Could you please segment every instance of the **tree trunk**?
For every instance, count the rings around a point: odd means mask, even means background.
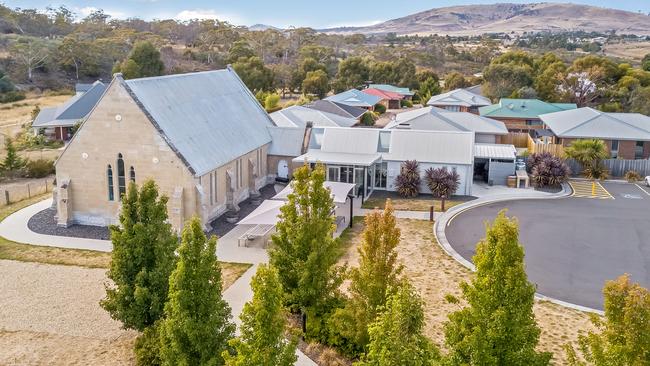
[[[441,198],[441,212],[444,212],[445,210],[445,198],[443,195]]]

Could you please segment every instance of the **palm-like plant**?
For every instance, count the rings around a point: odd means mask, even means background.
[[[419,167],[419,163],[414,160],[409,160],[411,161],[406,161],[401,165],[400,172],[396,179],[396,189],[399,194],[404,197],[416,197],[419,192],[420,178]]]
[[[425,171],[425,180],[427,185],[433,194],[441,199],[441,208],[443,212],[445,209],[445,200],[455,193],[459,186],[460,182],[460,177],[456,171],[448,171],[446,167],[441,168],[430,168]]]
[[[583,167],[583,175],[589,179],[604,179],[608,176],[608,171],[604,165],[603,160],[609,158],[609,152],[605,143],[603,140],[593,139],[582,139],[574,141],[565,151],[565,154],[569,157],[574,159]]]

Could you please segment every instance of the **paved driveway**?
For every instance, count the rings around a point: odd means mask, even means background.
[[[539,293],[568,302],[597,309],[603,309],[602,288],[606,280],[613,279],[624,273],[630,273],[633,281],[650,288],[650,190],[646,186],[618,183],[603,183],[604,187],[614,199],[598,199],[573,197],[545,200],[524,200],[495,203],[477,207],[461,213],[452,219],[445,231],[449,244],[464,258],[470,260],[474,253],[476,243],[484,236],[486,220],[492,220],[501,209],[508,208],[508,216],[518,217],[520,227],[520,240],[526,251],[525,261],[529,279],[538,286]]]

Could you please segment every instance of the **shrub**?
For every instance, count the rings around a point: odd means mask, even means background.
[[[372,126],[374,125],[377,118],[375,114],[371,111],[370,111],[363,113],[361,120],[361,124],[367,126]]]
[[[2,93],[0,95],[0,103],[9,103],[26,99],[26,95],[22,92],[18,91],[8,91],[10,92]]]
[[[632,170],[628,170],[625,174],[624,176],[627,181],[631,183],[639,181],[642,179],[641,175],[636,171]]]
[[[136,365],[141,366],[156,366],[162,364],[160,357],[160,350],[159,323],[155,323],[154,325],[147,328],[144,331],[136,340],[134,346],[134,350],[136,361]]]
[[[55,171],[54,163],[52,160],[42,159],[38,159],[36,160],[32,160],[28,161],[26,166],[27,170],[27,176],[31,178],[42,178],[54,173]]]
[[[405,107],[409,108],[413,107],[413,102],[410,100],[404,99],[400,101],[400,105],[401,107]]]
[[[527,162],[527,170],[531,173],[531,177],[534,185],[538,187],[552,186],[556,186],[566,181],[570,173],[570,170],[566,163],[559,158],[549,153],[545,152],[543,153],[534,153],[529,156]]]
[[[396,179],[396,187],[397,191],[401,196],[406,197],[416,197],[419,192],[420,179],[419,168],[419,163],[414,160],[409,160],[411,161],[406,161],[401,165],[400,172]]]
[[[380,115],[386,112],[386,106],[382,104],[376,104],[374,108],[374,111]]]
[[[267,112],[270,113],[280,110],[282,108],[279,103],[280,101],[280,96],[277,94],[271,93],[273,94],[268,94],[265,98],[264,102],[264,106]]]
[[[445,199],[448,198],[456,192],[460,184],[460,177],[456,171],[450,171],[445,167],[441,168],[430,168],[425,171],[425,181],[428,187],[434,195],[442,199],[442,210],[445,211],[444,205]]]

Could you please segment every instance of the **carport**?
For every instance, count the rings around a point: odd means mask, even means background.
[[[515,175],[515,169],[516,149],[513,145],[499,144],[475,144],[474,151],[474,180],[479,179],[486,182],[490,185],[506,185],[508,177]]]

